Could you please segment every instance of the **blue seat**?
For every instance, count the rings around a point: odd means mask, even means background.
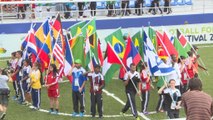
[[[145,0],[145,3],[144,3],[146,7],[150,7],[151,5],[151,0]]]
[[[185,0],[185,4],[188,5],[192,5],[192,3],[193,5],[192,0]]]
[[[164,0],[160,0],[159,4],[160,6],[164,6]]]
[[[135,8],[135,0],[130,0],[129,3],[129,8]]]
[[[120,1],[116,1],[115,4],[115,9],[120,9],[121,7],[121,2]]]
[[[73,3],[70,7],[71,10],[77,10],[77,6],[74,4]]]
[[[105,9],[106,7],[106,2],[97,2],[97,4],[96,8],[99,9]]]
[[[177,4],[180,5],[185,5],[185,1],[183,0],[177,0]]]
[[[171,0],[170,5],[172,6],[176,6],[177,4],[177,0]]]

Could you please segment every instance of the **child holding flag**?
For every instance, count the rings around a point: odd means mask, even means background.
[[[82,117],[84,116],[85,103],[84,100],[85,95],[84,95],[86,79],[86,74],[87,74],[85,70],[81,65],[82,63],[80,59],[76,59],[78,60],[75,60],[75,67],[70,71],[70,75],[71,73],[73,78],[72,85],[72,93],[73,107],[74,113],[73,111],[72,116],[77,116],[78,114],[78,112],[80,117]],[[80,102],[80,113],[79,114],[79,110],[78,102]]]
[[[90,81],[90,85],[91,107],[91,113],[92,117],[95,117],[96,111],[96,104],[97,104],[99,116],[99,118],[102,118],[103,117],[102,104],[103,101],[102,96],[102,89],[103,89],[105,84],[103,75],[100,72],[100,68],[102,68],[98,65],[96,65],[94,71],[94,72],[88,74],[89,79]]]
[[[57,68],[55,64],[51,64],[49,68],[49,72],[46,77],[45,80],[45,87],[47,87],[48,95],[48,96],[50,100],[50,109],[49,113],[52,114],[58,114],[59,108],[59,103],[58,99],[60,95],[59,94],[58,76],[57,72]],[[55,105],[55,111],[54,111],[53,107],[54,108]]]

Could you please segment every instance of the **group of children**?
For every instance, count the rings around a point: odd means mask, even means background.
[[[162,76],[154,78],[157,80],[156,85],[158,89],[159,97],[158,104],[156,108],[156,112],[162,112],[166,111],[169,118],[179,118],[180,99],[182,94],[187,91],[187,85],[189,80],[194,77],[198,77],[197,68],[197,57],[200,57],[195,55],[195,50],[197,50],[197,46],[196,48],[188,52],[188,59],[181,55],[179,59],[174,55],[171,55],[171,60],[162,59],[164,62],[174,68],[175,72],[167,76]],[[22,60],[22,51],[18,51],[13,53],[12,52],[12,57],[8,64],[11,70],[11,76],[13,80],[13,84],[15,92],[14,100],[18,100],[20,104],[31,105],[31,108],[37,110],[40,108],[41,97],[40,97],[43,78],[39,63],[37,62],[33,63],[32,67],[29,59]],[[76,59],[70,73],[69,73],[72,77],[72,89],[73,111],[72,116],[79,116],[83,117],[85,113],[85,84],[88,79],[90,83],[91,113],[91,117],[95,117],[96,111],[96,103],[98,108],[99,118],[103,118],[103,106],[102,89],[104,88],[105,84],[103,75],[101,73],[101,66],[96,65],[93,72],[87,72],[81,65],[82,63],[80,59]],[[122,110],[121,114],[123,114],[131,107],[133,115],[138,119],[139,119],[136,108],[135,100],[135,96],[137,93],[142,96],[141,101],[141,112],[145,114],[149,114],[148,107],[152,78],[146,63],[142,62],[140,69],[140,73],[136,71],[136,66],[133,64],[130,65],[130,71],[127,72],[124,77],[124,84],[126,88],[127,99],[127,103]],[[47,71],[47,75],[44,76],[44,85],[47,89],[48,95],[50,102],[50,109],[49,113],[54,114],[58,114],[59,110],[59,101],[58,99],[60,95],[58,82],[59,78],[56,65],[51,63]]]
[[[58,76],[57,68],[55,64],[50,64],[48,69],[46,71],[47,75],[43,76],[40,68],[40,64],[38,62],[34,62],[31,68],[31,62],[27,59],[22,59],[22,51],[12,52],[12,56],[10,61],[8,61],[8,64],[11,74],[10,74],[13,81],[14,91],[15,89],[15,95],[13,99],[18,101],[19,104],[27,105],[31,108],[35,110],[39,110],[41,101],[41,89],[42,85],[47,88],[48,97],[50,101],[50,107],[49,114],[58,114],[59,110],[59,101],[58,99],[60,95],[59,90],[59,86],[58,81],[60,77]],[[102,89],[104,88],[105,84],[103,75],[100,72],[102,66],[96,65],[93,72],[87,72],[81,65],[82,63],[80,59],[77,59],[69,74],[72,76],[72,93],[73,107],[73,111],[72,116],[78,116],[83,117],[85,112],[85,104],[84,100],[85,94],[85,86],[87,79],[87,77],[90,82],[91,106],[91,113],[92,117],[95,117],[96,111],[96,103],[98,108],[99,118],[103,118],[103,114],[102,101],[103,103],[102,94]],[[79,108],[78,103],[80,103],[80,111]]]

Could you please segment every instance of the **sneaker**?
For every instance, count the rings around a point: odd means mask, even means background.
[[[6,114],[7,113],[2,113],[1,117],[0,115],[0,120],[3,120],[5,118]]]
[[[136,120],[140,120],[140,118],[138,117],[136,117]]]
[[[142,113],[145,115],[149,114],[149,112],[145,111]]]
[[[56,115],[59,113],[57,111],[53,111],[52,113],[51,111],[51,114]]]
[[[74,117],[78,115],[78,113],[74,112],[72,114],[73,118]]]
[[[13,96],[12,99],[13,100],[18,100],[17,96]]]
[[[51,114],[53,113],[53,110],[50,109],[48,113]]]
[[[79,116],[82,117],[84,116],[84,113],[80,112]]]
[[[35,107],[31,105],[31,106],[28,107],[31,109],[35,108]]]

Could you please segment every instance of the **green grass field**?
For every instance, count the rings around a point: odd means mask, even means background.
[[[47,113],[39,111],[33,111],[29,108],[25,106],[21,105],[20,105],[14,101],[10,98],[10,100],[7,113],[6,120],[71,120],[69,119],[78,120],[91,120],[91,118],[89,117],[81,118],[77,117],[75,118],[70,116],[58,115],[51,115]],[[211,52],[212,51],[213,51],[213,45],[211,45],[212,47],[205,47],[199,48],[199,55],[200,53],[202,59],[206,65],[210,74],[208,77],[204,72],[200,72],[200,74],[203,84],[203,90],[212,96],[213,96],[213,79],[212,81],[213,75],[212,76],[213,70],[213,56]],[[72,112],[71,86],[69,82],[65,82],[67,83],[61,83],[60,86],[60,112],[65,113],[72,113],[73,111]],[[123,105],[110,96],[106,95],[108,94],[103,93],[104,105],[104,115],[119,115],[120,112],[123,106]],[[105,88],[108,92],[112,93],[123,101],[126,102],[126,97],[125,95],[123,83],[119,80],[112,80],[111,82],[107,84]],[[154,111],[157,104],[158,97],[156,89],[152,89],[151,92],[150,100],[149,105],[149,111]],[[49,109],[49,101],[47,96],[47,92],[45,88],[43,88],[42,91],[42,97],[41,108],[47,110]],[[86,88],[86,114],[88,115],[90,112],[90,106],[89,87],[89,83],[87,83]],[[166,119],[166,117],[165,113],[158,113],[154,114],[147,115],[145,116],[152,120]],[[108,117],[110,118],[104,117],[104,120],[134,120],[134,118],[130,116],[126,117],[122,117],[121,116],[117,117]],[[6,63],[2,57],[1,59],[0,66],[5,68],[6,64]],[[140,110],[140,102],[138,96],[137,98],[137,106],[139,112]],[[181,110],[180,114],[181,118],[185,116],[183,110]],[[10,97],[14,95],[13,89],[11,84],[10,82],[11,89],[12,91]],[[130,109],[127,114],[131,114]],[[143,119],[142,116],[141,119]]]

